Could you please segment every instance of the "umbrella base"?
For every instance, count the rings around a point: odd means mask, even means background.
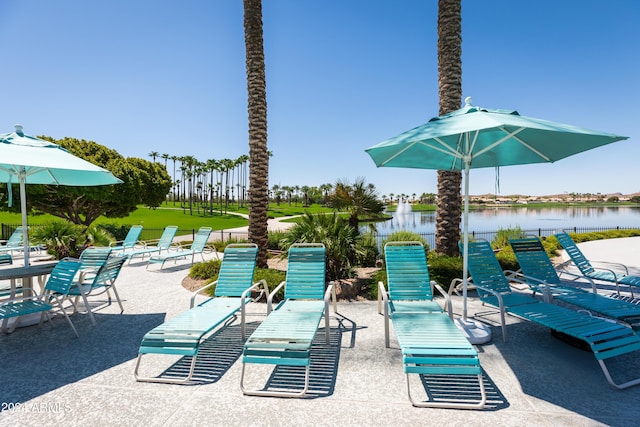
[[[490,328],[486,325],[480,322],[474,320],[458,318],[453,321],[472,345],[488,343],[491,339],[491,332]]]

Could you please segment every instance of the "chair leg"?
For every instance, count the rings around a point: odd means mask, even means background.
[[[184,384],[189,382],[192,378],[195,371],[196,361],[197,355],[192,356],[192,359],[189,372],[187,376],[183,378],[177,379],[172,378],[152,377],[142,377],[138,375],[141,360],[143,354],[139,352],[134,372],[134,376],[137,382],[143,382],[161,383],[178,384]]]
[[[75,334],[78,339],[79,337],[79,336],[78,332],[75,327],[70,318],[62,306],[62,302],[58,301],[58,305],[60,310],[61,310],[65,317],[67,321],[71,327]]]
[[[240,385],[241,390],[243,394],[252,396],[273,397],[285,397],[296,398],[305,396],[307,392],[309,387],[310,377],[310,365],[306,365],[305,376],[305,380],[304,387],[301,391],[297,392],[280,391],[272,390],[247,390],[244,386],[244,379],[245,373],[246,363],[243,362],[242,367]]]
[[[92,324],[95,328],[96,324],[95,319],[92,312],[88,302],[87,297],[85,293],[82,293],[82,296],[85,307],[89,315]],[[66,317],[66,313],[65,311],[65,315]]]
[[[640,384],[640,378],[635,379],[621,384],[616,384],[613,380],[603,360],[597,360],[608,382],[614,387],[620,390],[624,389]]]
[[[462,409],[482,409],[486,403],[486,393],[482,375],[478,375],[479,387],[480,395],[481,397],[479,401],[472,403],[437,402],[433,401],[421,402],[417,402],[411,397],[409,374],[406,374],[407,391],[409,399],[413,406],[423,408],[439,408]]]
[[[121,315],[124,311],[124,309],[120,298],[116,288],[114,284],[112,284],[110,288],[113,290],[115,296],[120,308],[120,313]]]

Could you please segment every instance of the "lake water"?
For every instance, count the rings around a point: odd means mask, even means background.
[[[569,230],[576,228],[580,231],[593,231],[618,227],[625,228],[640,228],[640,207],[620,206],[622,207],[575,207],[531,208],[524,207],[514,208],[491,208],[469,211],[469,232],[481,235],[485,233],[491,234],[499,229],[505,229],[519,227],[523,230],[546,236],[556,231]],[[435,212],[414,212],[407,209],[401,209],[394,213],[391,220],[375,223],[379,235],[387,235],[400,230],[407,230],[414,231],[420,234],[430,234],[435,233]]]

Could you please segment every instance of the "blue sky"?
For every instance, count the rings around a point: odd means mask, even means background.
[[[30,134],[90,139],[129,156],[148,158],[148,152],[195,156],[198,160],[236,158],[248,151],[242,0],[135,0],[86,1],[74,0],[0,0],[0,41],[4,63],[1,70],[0,132],[10,132],[17,122]],[[436,171],[376,168],[364,149],[427,121],[438,113],[437,72],[437,2],[420,0],[263,0],[263,12],[268,100],[268,145],[273,154],[270,165],[270,185],[318,185],[362,176],[375,185],[381,195],[436,193]],[[571,192],[631,193],[640,191],[639,153],[640,91],[640,2],[634,0],[598,1],[594,0],[480,1],[463,0],[463,97],[472,96],[476,106],[519,110],[521,114],[624,135],[629,139],[551,164],[500,168],[500,194],[525,194],[538,195]],[[471,170],[470,189],[472,194],[495,193],[495,170]]]

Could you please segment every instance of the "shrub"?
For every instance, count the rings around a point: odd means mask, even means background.
[[[406,241],[418,241],[422,243],[425,247],[425,251],[429,252],[429,245],[427,241],[419,234],[411,231],[404,230],[400,230],[390,234],[386,240],[383,240],[381,245],[384,249],[385,244],[389,242]]]
[[[54,256],[58,260],[67,257],[72,257],[77,258],[88,243],[83,227],[66,221],[51,221],[33,229],[32,238],[36,241],[43,244],[47,247],[47,253]]]
[[[513,228],[509,228],[505,229],[499,228],[494,237],[491,243],[491,247],[494,249],[499,249],[509,247],[509,239],[515,239],[522,238],[526,237],[526,233],[523,232],[519,226]]]
[[[269,231],[268,236],[268,249],[273,250],[283,250],[282,240],[286,238],[286,232],[280,231]]]
[[[95,227],[106,231],[111,237],[112,235],[114,241],[120,241],[124,240],[130,229],[132,225],[126,224],[121,225],[116,223],[100,223]]]
[[[326,280],[334,280],[352,277],[353,272],[352,268],[355,264],[358,256],[362,255],[362,248],[358,245],[359,235],[358,230],[350,225],[345,219],[335,214],[326,214],[314,215],[307,212],[296,225],[289,230],[282,241],[284,250],[288,250],[293,243],[323,243],[326,249]]]
[[[462,273],[463,269],[463,260],[461,256],[454,256],[438,255],[434,252],[429,253],[428,262],[430,279],[435,281],[439,284],[446,290],[448,290],[451,283],[454,279],[463,277]]]
[[[222,262],[221,260],[212,260],[195,264],[190,268],[189,277],[198,280],[204,280],[209,283],[217,280]],[[283,271],[271,269],[265,269],[257,268],[254,275],[253,282],[254,284],[263,279],[266,281],[270,292],[278,286],[281,282],[285,280],[286,275]],[[206,293],[211,296],[215,293],[215,286],[212,287],[207,289]],[[275,296],[274,300],[281,300],[283,296],[283,291],[281,291]]]
[[[222,261],[220,260],[210,260],[204,262],[196,263],[190,268],[189,277],[193,279],[200,280],[210,280],[212,281],[217,279]]]
[[[379,255],[379,252],[376,239],[373,233],[369,232],[361,235],[358,244],[361,250],[357,253],[357,257],[356,261],[357,265],[364,267],[372,267],[376,266],[376,261]]]

